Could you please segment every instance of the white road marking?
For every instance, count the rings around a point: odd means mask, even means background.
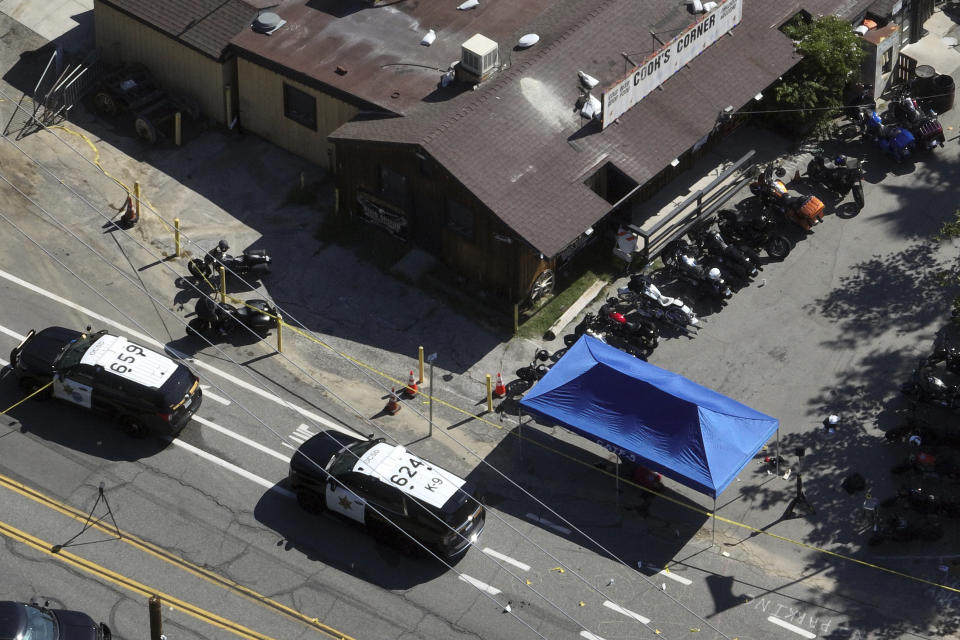
[[[43,289],[4,271],[0,269],[0,277],[54,301],[85,314],[90,317],[113,327],[127,334],[156,349],[165,350],[165,346],[152,338],[84,307]],[[362,435],[347,427],[340,425],[300,407],[249,383],[233,376],[199,360],[195,360],[191,363],[244,389],[299,413],[310,420],[349,435],[354,436]]]
[[[532,513],[527,513],[527,518],[544,525],[557,531],[562,534],[567,535],[571,533],[570,529],[554,523],[537,515]]]
[[[280,460],[286,462],[290,462],[290,456],[288,456],[273,450],[259,443],[234,432],[197,415],[194,415],[192,419],[201,424],[238,441],[260,451]]]
[[[15,339],[18,343],[23,341],[26,337],[17,333],[13,331],[2,326],[0,326],[0,332],[9,336]]]
[[[242,468],[218,457],[206,451],[185,442],[179,439],[171,439],[172,444],[198,456],[251,481],[265,488],[275,491],[280,494],[290,498],[294,497],[293,492]]]
[[[5,367],[9,365],[10,363],[2,359],[0,359],[0,367]]]
[[[315,435],[317,434],[312,431],[308,425],[304,424],[300,424],[294,432],[288,437],[291,439],[301,444]]]
[[[489,548],[483,548],[483,553],[508,563],[524,571],[529,571],[531,567],[527,564],[523,563]]]
[[[667,578],[671,579],[684,585],[688,585],[692,584],[692,581],[688,579],[669,571],[665,569],[659,572],[659,575],[663,576]]]
[[[485,583],[465,574],[460,574],[459,579],[470,584],[479,589],[491,595],[498,595],[501,591]]]
[[[585,630],[581,630],[579,635],[587,640],[604,640],[603,638]]]
[[[231,401],[216,394],[208,390],[211,388],[209,385],[200,385],[204,397],[224,405],[227,406],[231,404]]]
[[[816,638],[816,634],[810,632],[802,628],[787,622],[774,616],[768,616],[768,621],[793,632],[809,640]]]
[[[642,624],[649,624],[650,619],[637,613],[622,607],[610,601],[605,601],[602,605],[612,610],[634,619],[638,621]]]

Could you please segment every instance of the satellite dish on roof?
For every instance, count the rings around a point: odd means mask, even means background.
[[[538,34],[533,33],[529,33],[521,37],[518,42],[517,46],[520,48],[527,48],[534,45],[538,42],[540,38]]]
[[[281,24],[281,19],[276,13],[270,12],[261,12],[256,18],[252,26],[254,31],[262,33],[269,33],[277,29]]]

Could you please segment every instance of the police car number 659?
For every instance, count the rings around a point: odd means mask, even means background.
[[[179,432],[200,406],[202,397],[198,378],[185,366],[166,356],[104,331],[88,333],[60,327],[50,327],[37,332],[33,331],[10,353],[10,364],[24,392],[32,393],[50,383],[49,387],[37,394],[37,398],[54,397],[108,416],[118,422],[131,435],[144,436],[149,430],[169,435]]]

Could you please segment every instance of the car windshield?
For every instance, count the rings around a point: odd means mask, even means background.
[[[27,616],[27,620],[25,632],[19,636],[20,640],[56,640],[57,636],[57,626],[56,619],[47,611],[31,605],[25,605]]]
[[[54,362],[54,367],[58,369],[68,369],[77,365],[91,345],[103,335],[101,334],[82,334],[79,338],[68,344]]]
[[[370,440],[349,445],[341,452],[333,458],[327,472],[331,475],[335,476],[339,474],[351,471],[359,459],[370,449],[380,442],[376,440]]]

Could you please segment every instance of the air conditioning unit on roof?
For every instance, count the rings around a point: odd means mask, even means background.
[[[461,44],[461,58],[456,67],[457,78],[463,81],[477,83],[483,82],[494,72],[499,63],[498,44],[494,41],[480,34],[476,34]]]

